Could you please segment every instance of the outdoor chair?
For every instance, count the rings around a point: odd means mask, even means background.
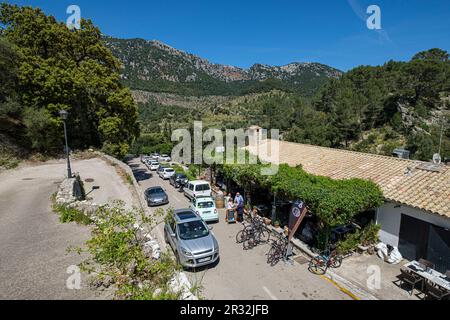
[[[433,300],[441,300],[448,299],[450,296],[450,291],[436,287],[430,284],[427,284],[426,286],[425,295],[426,293],[426,298]]]
[[[419,259],[419,264],[425,267],[426,268],[434,269],[435,268],[435,264],[427,260],[423,259]]]
[[[412,297],[414,290],[419,283],[420,287],[423,292],[424,280],[424,279],[419,276],[417,276],[413,274],[402,268],[400,269],[401,273],[398,277],[398,281],[400,281],[399,285],[400,287],[405,283],[411,286],[411,290],[409,292]]]

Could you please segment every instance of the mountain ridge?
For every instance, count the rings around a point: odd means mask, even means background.
[[[173,47],[158,40],[146,40],[141,38],[123,39],[105,36],[103,40],[106,45],[120,61],[122,65],[122,78],[132,89],[181,93],[179,88],[174,88],[174,84],[181,84],[191,89],[187,94],[234,94],[238,95],[276,89],[283,89],[287,91],[297,91],[310,96],[330,78],[340,78],[344,72],[321,63],[309,62],[294,62],[281,66],[271,66],[266,64],[256,63],[248,69],[229,65],[213,63],[204,58]]]

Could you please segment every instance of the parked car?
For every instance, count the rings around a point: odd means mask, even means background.
[[[140,158],[141,161],[144,165],[146,163],[147,159],[151,158],[150,157],[146,155],[141,155]]]
[[[155,186],[150,188],[145,191],[145,198],[147,202],[148,206],[155,206],[167,204],[169,203],[168,195],[167,194],[163,188],[159,186]]]
[[[147,166],[149,170],[154,171],[158,170],[159,166],[160,168],[160,163],[158,161],[152,160],[147,162]]]
[[[193,198],[190,208],[194,211],[206,222],[219,221],[219,214],[217,209],[215,203],[214,199],[210,197],[199,197],[194,199]]]
[[[171,157],[170,156],[166,154],[162,154],[159,158],[159,161],[168,162],[172,161],[171,160]]]
[[[155,153],[151,154],[151,157],[156,160],[159,160],[160,155],[158,154],[160,153]]]
[[[184,192],[185,196],[192,200],[193,199],[197,197],[211,197],[212,194],[210,185],[207,181],[199,180],[195,180],[197,181],[192,181],[188,182],[188,185],[184,188]]]
[[[160,164],[159,165],[159,166],[157,170],[158,177],[160,173],[160,172],[164,170],[166,167],[167,169],[167,166]]]
[[[175,173],[175,174],[171,176],[169,180],[170,184],[176,188],[180,188],[181,185],[187,183],[188,181],[188,179],[186,175],[182,173]]]
[[[171,179],[169,178],[175,174],[175,170],[172,168],[164,168],[164,169],[158,172],[159,176],[164,180]]]
[[[174,211],[173,219],[165,222],[164,233],[165,240],[172,248],[179,263],[184,267],[194,268],[214,263],[219,259],[219,246],[217,241],[211,230],[201,218],[193,211],[189,209],[183,209]]]

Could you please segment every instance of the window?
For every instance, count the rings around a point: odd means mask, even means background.
[[[209,184],[201,184],[196,186],[196,191],[206,191],[210,190]]]
[[[194,220],[196,221],[184,222],[186,223],[181,223],[178,225],[180,238],[184,240],[191,240],[201,238],[209,235],[209,231],[201,220]]]
[[[210,201],[206,201],[204,202],[199,202],[197,206],[197,207],[201,209],[212,208],[214,207],[214,202]]]
[[[153,194],[164,193],[164,190],[161,188],[153,188],[155,189],[151,189],[147,190],[148,195],[149,194]]]

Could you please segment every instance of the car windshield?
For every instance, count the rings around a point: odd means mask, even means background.
[[[168,173],[174,172],[174,169],[166,169],[165,171]]]
[[[209,235],[209,231],[201,220],[195,220],[193,221],[181,223],[178,225],[180,238],[184,240],[191,240],[204,237]]]
[[[148,190],[148,194],[155,194],[164,193],[164,190],[161,188],[153,188],[155,189],[150,189]]]
[[[199,202],[197,205],[197,207],[201,209],[208,208],[213,208],[214,206],[214,202],[210,201],[202,201],[204,202]]]
[[[187,177],[183,174],[180,174],[176,177],[179,179],[184,179]]]

